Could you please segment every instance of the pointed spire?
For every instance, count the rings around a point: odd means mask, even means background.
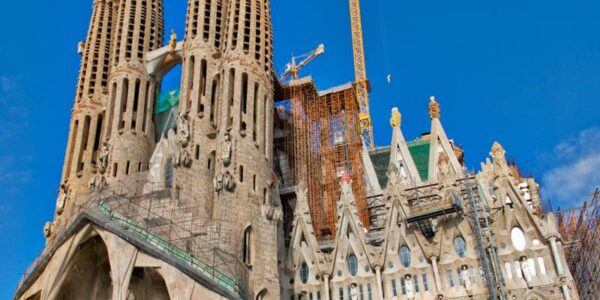
[[[401,125],[401,114],[398,109],[399,108],[393,107],[391,113],[390,125],[394,128],[399,128]]]
[[[440,106],[438,102],[436,100],[435,96],[431,96],[430,98],[429,109],[429,114],[431,119],[439,119],[440,117]]]

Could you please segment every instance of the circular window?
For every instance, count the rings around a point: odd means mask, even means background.
[[[538,239],[534,239],[532,242],[534,246],[536,246],[540,245],[540,241]]]
[[[410,253],[410,249],[405,245],[400,248],[400,258],[402,263],[405,268],[409,267],[411,262]]]
[[[454,239],[454,247],[457,254],[460,258],[464,258],[466,255],[466,243],[463,237],[459,236]]]
[[[525,248],[526,243],[525,236],[523,232],[520,228],[516,227],[514,227],[511,232],[511,238],[514,248],[519,251],[523,251]]]
[[[300,278],[303,284],[306,284],[308,280],[309,274],[309,269],[307,264],[306,263],[302,263],[300,267]]]
[[[358,268],[358,264],[357,257],[353,254],[349,254],[347,262],[349,271],[351,275],[351,276],[355,276],[357,273]]]
[[[340,270],[337,271],[337,276],[340,277],[342,277],[342,271]]]

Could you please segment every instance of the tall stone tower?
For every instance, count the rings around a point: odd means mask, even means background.
[[[114,2],[109,0],[96,0],[93,4],[93,10],[86,41],[79,44],[78,51],[82,56],[79,78],[76,93],[62,175],[61,186],[57,203],[55,224],[59,224],[61,220],[68,219],[76,213],[77,199],[81,199],[78,195],[86,193],[88,183],[97,171],[98,156],[102,148],[102,136],[107,100],[107,90],[109,81],[111,52],[113,42]]]
[[[228,221],[235,226],[232,230],[233,238],[224,246],[229,253],[239,253],[241,259],[249,268],[249,293],[256,294],[268,289],[270,297],[278,298],[277,258],[276,249],[277,224],[276,207],[271,197],[272,181],[272,115],[273,97],[272,44],[270,5],[269,0],[190,0],[188,4],[179,118],[185,118],[190,125],[190,141],[181,145],[193,158],[188,170],[179,167],[175,175],[183,193],[192,193],[199,205],[195,212],[196,217]],[[194,180],[181,180],[183,174],[188,174]]]
[[[147,52],[157,49],[163,45],[163,0],[121,0],[118,4],[114,25],[114,38],[112,50],[112,63],[110,77],[109,98],[107,108],[107,123],[105,136],[109,143],[110,155],[106,175],[109,183],[136,172],[146,170],[154,145],[154,127],[152,121],[152,113],[157,82],[147,74],[144,64],[144,57]]]

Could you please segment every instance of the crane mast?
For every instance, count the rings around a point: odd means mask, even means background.
[[[360,109],[359,116],[361,127],[361,134],[364,143],[367,148],[372,149],[374,148],[374,144],[372,124],[369,107],[368,83],[367,79],[362,29],[362,25],[360,7],[360,0],[349,0],[350,4],[350,9],[352,36],[356,88],[357,97]]]

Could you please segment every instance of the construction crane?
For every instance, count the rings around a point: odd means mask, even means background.
[[[360,8],[360,0],[349,0],[351,21],[352,36],[354,63],[357,97],[360,110],[359,114],[361,129],[361,133],[363,141],[366,147],[370,149],[374,149],[374,144],[372,124],[369,107],[369,89],[366,71],[366,67],[364,54],[364,50],[361,15]]]
[[[299,70],[306,66],[309,63],[317,57],[325,53],[325,46],[321,43],[316,49],[306,54],[298,56],[293,56],[290,63],[286,64],[285,70],[283,74],[281,75],[280,80],[282,81],[289,77],[293,80],[298,80],[298,74]],[[298,64],[296,64],[296,60],[304,57],[304,60]]]

